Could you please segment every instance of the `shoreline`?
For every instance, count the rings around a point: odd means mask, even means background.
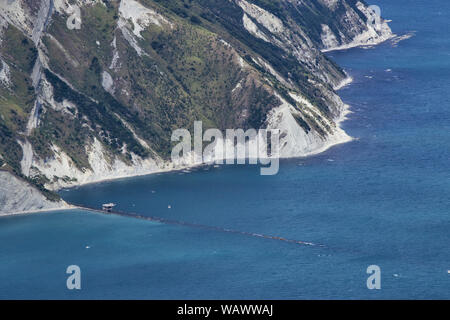
[[[185,170],[189,170],[195,168],[211,165],[207,163],[201,163],[197,164],[187,165],[183,166],[174,168],[164,168],[159,170],[153,171],[147,171],[149,172],[144,171],[137,173],[128,174],[116,176],[107,177],[96,180],[91,181],[72,185],[72,186],[63,187],[53,190],[54,191],[66,190],[93,184],[97,184],[105,182],[113,181],[130,178],[146,176],[176,172]]]
[[[56,189],[53,191],[59,191],[65,189],[70,189],[92,184],[96,184],[105,182],[137,177],[147,176],[157,174],[162,174],[186,170],[216,164],[201,163],[185,165],[178,167],[170,167],[170,162],[166,162],[167,166],[168,167],[157,170],[151,170],[128,174],[106,177],[91,181],[73,184],[72,186],[62,187]],[[349,139],[345,139],[331,143],[310,153],[301,156],[281,157],[278,159],[284,159],[303,158],[319,154],[324,152],[333,146],[349,142],[355,139],[349,136]],[[347,115],[352,113],[349,105],[344,103],[344,107],[339,117],[334,120],[338,129],[343,131],[344,130],[340,127],[341,123],[347,120]],[[346,73],[347,77],[344,79],[336,86],[333,89],[337,91],[349,85],[353,82],[353,78]]]
[[[92,184],[99,184],[105,182],[113,181],[130,178],[147,176],[166,173],[179,172],[210,165],[214,165],[214,163],[210,164],[206,163],[197,163],[199,164],[186,165],[181,167],[173,168],[169,167],[154,171],[143,171],[138,173],[107,177],[83,183],[75,184],[71,186],[56,189],[53,191],[59,191],[64,189],[68,190],[79,187]],[[336,123],[337,133],[343,133],[345,138],[334,140],[329,140],[323,147],[301,156],[284,157],[280,157],[279,160],[288,159],[302,159],[320,154],[335,146],[350,142],[356,139],[346,134],[346,132],[341,128],[341,124],[348,119],[347,115],[352,113],[349,105],[344,103],[344,107],[341,112],[340,116],[335,121]],[[61,198],[64,203],[64,206],[46,209],[28,210],[9,213],[0,213],[0,218],[5,217],[29,215],[35,213],[76,210],[79,206],[72,205],[67,203]],[[349,75],[333,89],[337,91],[349,85],[353,82],[353,78]],[[336,137],[334,135],[329,137]]]
[[[328,48],[320,50],[323,53],[328,53],[336,51],[341,51],[350,49],[354,48],[358,48],[371,47],[379,45],[395,38],[399,36],[393,33],[388,36],[384,37],[380,37],[379,39],[369,42],[364,42],[360,41],[360,42],[357,41],[349,43],[348,44],[335,47]]]
[[[53,212],[58,211],[69,211],[79,209],[77,206],[75,206],[67,204],[68,205],[58,208],[39,209],[35,210],[28,210],[11,213],[0,213],[0,219],[4,217],[21,216],[29,215],[37,213]]]
[[[164,168],[159,170],[146,172],[145,171],[138,173],[126,175],[107,177],[98,180],[72,185],[74,186],[62,187],[54,190],[57,191],[65,189],[70,189],[93,184],[97,184],[105,182],[137,177],[148,176],[156,174],[160,174],[176,172],[207,166],[216,165],[216,163],[196,163],[198,164],[186,165],[174,168]],[[287,159],[304,158],[316,155],[326,151],[334,146],[350,142],[356,139],[348,135],[348,138],[336,141],[337,142],[330,143],[321,148],[301,156],[281,157],[278,159]],[[346,132],[341,127],[342,122],[348,120],[347,115],[352,113],[350,105],[344,103],[344,107],[339,117],[335,121],[337,129]],[[341,83],[336,86],[334,90],[337,91],[349,85],[353,82],[353,78],[349,75],[346,74],[347,76]]]
[[[347,74],[348,73],[344,71],[346,75],[346,78],[340,83],[334,87],[333,86],[333,90],[338,91],[342,89],[348,85],[349,85],[355,80],[351,76]]]

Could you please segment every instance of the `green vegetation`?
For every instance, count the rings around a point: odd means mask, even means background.
[[[33,44],[31,40],[24,36],[22,32],[12,25],[8,25],[2,37],[2,45],[0,48],[0,52],[3,58],[12,65],[16,68],[21,71],[25,74],[30,74],[33,68],[37,55],[37,51]]]
[[[34,136],[35,142],[46,140],[47,144],[36,147],[40,155],[46,155],[49,150],[49,141],[63,148],[80,168],[89,166],[84,151],[71,145],[91,139],[95,135],[115,154],[121,156],[122,145],[127,144],[127,150],[142,156],[149,155],[115,115],[119,116],[130,124],[138,135],[149,143],[152,149],[164,158],[169,156],[172,145],[170,138],[173,129],[183,127],[191,129],[195,120],[202,120],[205,126],[223,129],[236,127],[257,128],[264,126],[267,112],[279,103],[264,78],[292,105],[296,105],[287,88],[272,75],[255,63],[251,57],[261,57],[272,65],[283,77],[291,79],[307,98],[321,110],[325,117],[329,112],[327,104],[321,93],[310,81],[321,82],[297,58],[278,47],[254,37],[247,32],[242,25],[242,9],[231,2],[218,0],[142,0],[143,4],[161,13],[174,23],[173,29],[151,25],[140,34],[144,37],[137,43],[148,55],[139,56],[116,27],[118,12],[118,3],[113,1],[105,5],[86,6],[82,8],[83,22],[81,30],[68,30],[65,25],[66,17],[56,16],[45,39],[45,43],[51,56],[50,67],[54,72],[68,80],[77,91],[72,90],[49,71],[45,74],[55,88],[55,99],[60,102],[66,99],[76,104],[79,110],[78,119],[63,119],[50,112],[46,117],[53,125],[47,128],[40,128]],[[260,0],[255,3],[281,17],[289,24],[290,15],[284,2]],[[113,97],[101,88],[101,74],[105,70],[115,79],[118,88]],[[119,56],[128,58],[121,60],[121,69],[113,71],[108,68],[112,58],[111,43],[115,37]],[[242,97],[234,97],[230,91],[243,79],[247,79]],[[238,54],[245,57],[247,62],[253,69],[243,71],[237,62]],[[219,42],[220,37],[229,40],[236,52]],[[300,125],[308,130],[314,125],[298,119]],[[60,128],[54,128],[56,123],[64,123]],[[90,127],[100,134],[90,132],[86,127]],[[68,126],[68,120],[76,123]],[[248,116],[241,118],[244,111]],[[337,66],[329,63],[331,69]]]
[[[21,174],[20,162],[22,158],[22,150],[17,140],[21,139],[20,133],[25,131],[29,113],[31,112],[35,99],[34,89],[32,86],[30,75],[37,55],[37,52],[31,40],[24,36],[18,29],[11,25],[8,25],[4,32],[0,49],[0,56],[9,67],[11,85],[7,86],[0,84],[0,154],[3,159],[2,166],[6,163],[9,170],[17,175]]]
[[[10,167],[12,171],[16,174],[21,174],[20,162],[22,158],[22,150],[16,139],[17,139],[16,133],[6,126],[4,122],[0,120],[0,153],[3,159]]]
[[[35,97],[30,76],[37,54],[37,52],[32,42],[27,38],[15,27],[9,25],[6,29],[3,36],[2,45],[0,48],[0,55],[10,68],[11,88],[8,88],[0,85],[0,118],[9,129],[14,132],[21,131],[25,129],[27,117],[34,104]]]
[[[72,85],[80,91],[92,97],[96,97],[98,93],[102,91],[101,80],[101,72],[107,68],[112,57],[111,43],[114,37],[114,32],[116,28],[118,11],[116,2],[108,2],[107,6],[99,3],[93,6],[82,7],[81,13],[83,18],[80,30],[71,30],[66,27],[66,23],[67,17],[58,15],[54,17],[47,36],[44,38],[44,42],[49,52],[51,70],[67,79]]]
[[[54,98],[56,102],[61,102],[65,99],[75,103],[79,112],[77,118],[73,119],[67,116],[48,110],[48,115],[44,115],[49,118],[46,125],[41,126],[36,130],[35,141],[37,142],[43,138],[43,141],[52,142],[63,148],[74,161],[80,169],[90,167],[88,162],[86,153],[83,149],[88,138],[94,135],[113,151],[120,155],[119,151],[125,143],[129,150],[143,157],[147,156],[148,152],[135,140],[132,134],[114,114],[112,108],[119,112],[121,107],[120,104],[105,96],[102,101],[96,102],[81,94],[74,91],[56,76],[48,70],[45,70],[45,75],[47,79],[52,85],[54,89]],[[94,133],[90,132],[89,128],[97,128]],[[114,136],[109,135],[113,132]]]
[[[130,164],[132,153],[145,158],[155,153],[168,160],[172,147],[171,134],[174,129],[185,128],[192,130],[194,121],[202,120],[205,128],[260,128],[265,126],[269,111],[280,104],[277,94],[297,108],[300,114],[293,115],[297,122],[306,131],[315,130],[324,136],[330,130],[323,121],[303,114],[303,107],[290,96],[290,92],[300,93],[319,109],[324,118],[330,117],[330,100],[316,84],[331,89],[330,85],[321,80],[316,68],[333,79],[341,79],[344,74],[338,66],[317,51],[311,51],[315,57],[305,61],[294,55],[295,50],[287,49],[254,37],[244,27],[242,21],[243,11],[234,1],[216,0],[138,0],[144,5],[155,10],[171,22],[171,27],[151,24],[141,34],[142,38],[135,37],[136,43],[146,54],[139,55],[123,34],[117,23],[119,18],[119,1],[114,0],[81,7],[82,20],[81,29],[72,31],[66,27],[67,15],[54,13],[46,34],[42,37],[43,51],[48,57],[48,68],[42,72],[53,88],[53,100],[59,105],[55,108],[50,99],[43,104],[40,114],[40,124],[27,139],[32,143],[34,154],[44,160],[53,156],[52,147],[56,146],[66,153],[80,170],[90,168],[86,147],[97,138],[106,149],[110,159],[117,157]],[[34,44],[16,28],[9,25],[4,31],[0,55],[10,68],[12,87],[0,86],[0,166],[22,178],[20,165],[22,151],[18,141],[23,141],[27,122],[36,99],[30,76],[37,54]],[[325,23],[338,35],[342,24],[340,20],[347,4],[340,3],[334,12],[317,0],[296,3],[279,0],[252,0],[251,2],[275,14],[289,28],[294,42],[306,34],[318,46],[320,42],[321,24]],[[70,182],[70,177],[47,177],[37,175],[28,180],[52,199],[58,199],[56,195],[45,190],[44,185],[58,180]],[[254,60],[264,59],[290,84],[279,80]],[[103,72],[108,72],[115,83],[110,94],[102,86]],[[119,56],[119,68],[110,69],[114,50]],[[138,142],[132,130],[150,146],[149,150]],[[267,29],[255,21],[259,29],[267,33]],[[355,6],[356,1],[348,0],[349,6]],[[239,83],[238,94],[232,93]],[[247,67],[241,67],[241,56]],[[115,38],[115,50],[111,45]],[[76,107],[67,107],[67,102]]]

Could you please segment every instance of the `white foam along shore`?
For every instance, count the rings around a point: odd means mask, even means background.
[[[383,43],[389,40],[397,37],[396,33],[385,37],[382,37],[372,41],[366,42],[355,41],[348,44],[343,45],[324,49],[320,50],[324,53],[335,51],[341,51],[354,48],[361,47],[370,47],[378,45]]]
[[[327,47],[321,50],[323,53],[335,51],[340,51],[358,47],[369,47],[379,45],[398,36],[392,32],[387,23],[389,21],[385,20],[381,27],[381,31],[378,32],[373,29],[369,27],[369,29],[363,33],[356,36],[351,42],[344,44],[335,46]]]
[[[337,85],[332,88],[336,91],[338,91],[340,90],[348,85],[349,85],[353,82],[353,78],[347,74],[346,73],[347,77]]]

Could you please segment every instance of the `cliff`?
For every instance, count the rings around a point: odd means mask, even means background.
[[[374,18],[364,2],[350,0],[165,0],[77,1],[55,0],[2,0],[0,7],[0,168],[26,181],[55,201],[49,190],[107,179],[167,170],[175,166],[170,162],[171,132],[178,128],[192,129],[194,121],[203,120],[204,126],[221,130],[237,128],[279,128],[281,132],[282,157],[306,156],[320,152],[335,144],[352,139],[339,127],[347,109],[335,91],[350,80],[342,70],[322,52],[355,46],[376,44],[393,36],[385,21],[376,29],[368,22]]]

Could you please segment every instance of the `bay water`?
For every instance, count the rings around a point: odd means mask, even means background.
[[[176,222],[170,224],[77,210],[0,218],[0,298],[140,299],[450,299],[450,291],[450,32],[450,2],[443,0],[374,0],[381,7],[383,16],[393,20],[391,27],[396,34],[412,36],[400,42],[393,40],[372,48],[357,48],[328,54],[354,78],[354,82],[339,92],[352,111],[343,127],[356,141],[334,147],[322,154],[307,158],[282,160],[278,176],[260,176],[257,166],[198,167],[188,172],[173,172],[100,183],[61,191],[62,198],[71,202],[97,208],[107,202],[116,202],[118,210],[150,217],[159,217]],[[70,264],[81,267],[82,290],[68,290],[66,269]],[[381,290],[368,290],[366,268],[375,264],[381,268]],[[289,242],[282,239],[308,242],[310,246]]]

